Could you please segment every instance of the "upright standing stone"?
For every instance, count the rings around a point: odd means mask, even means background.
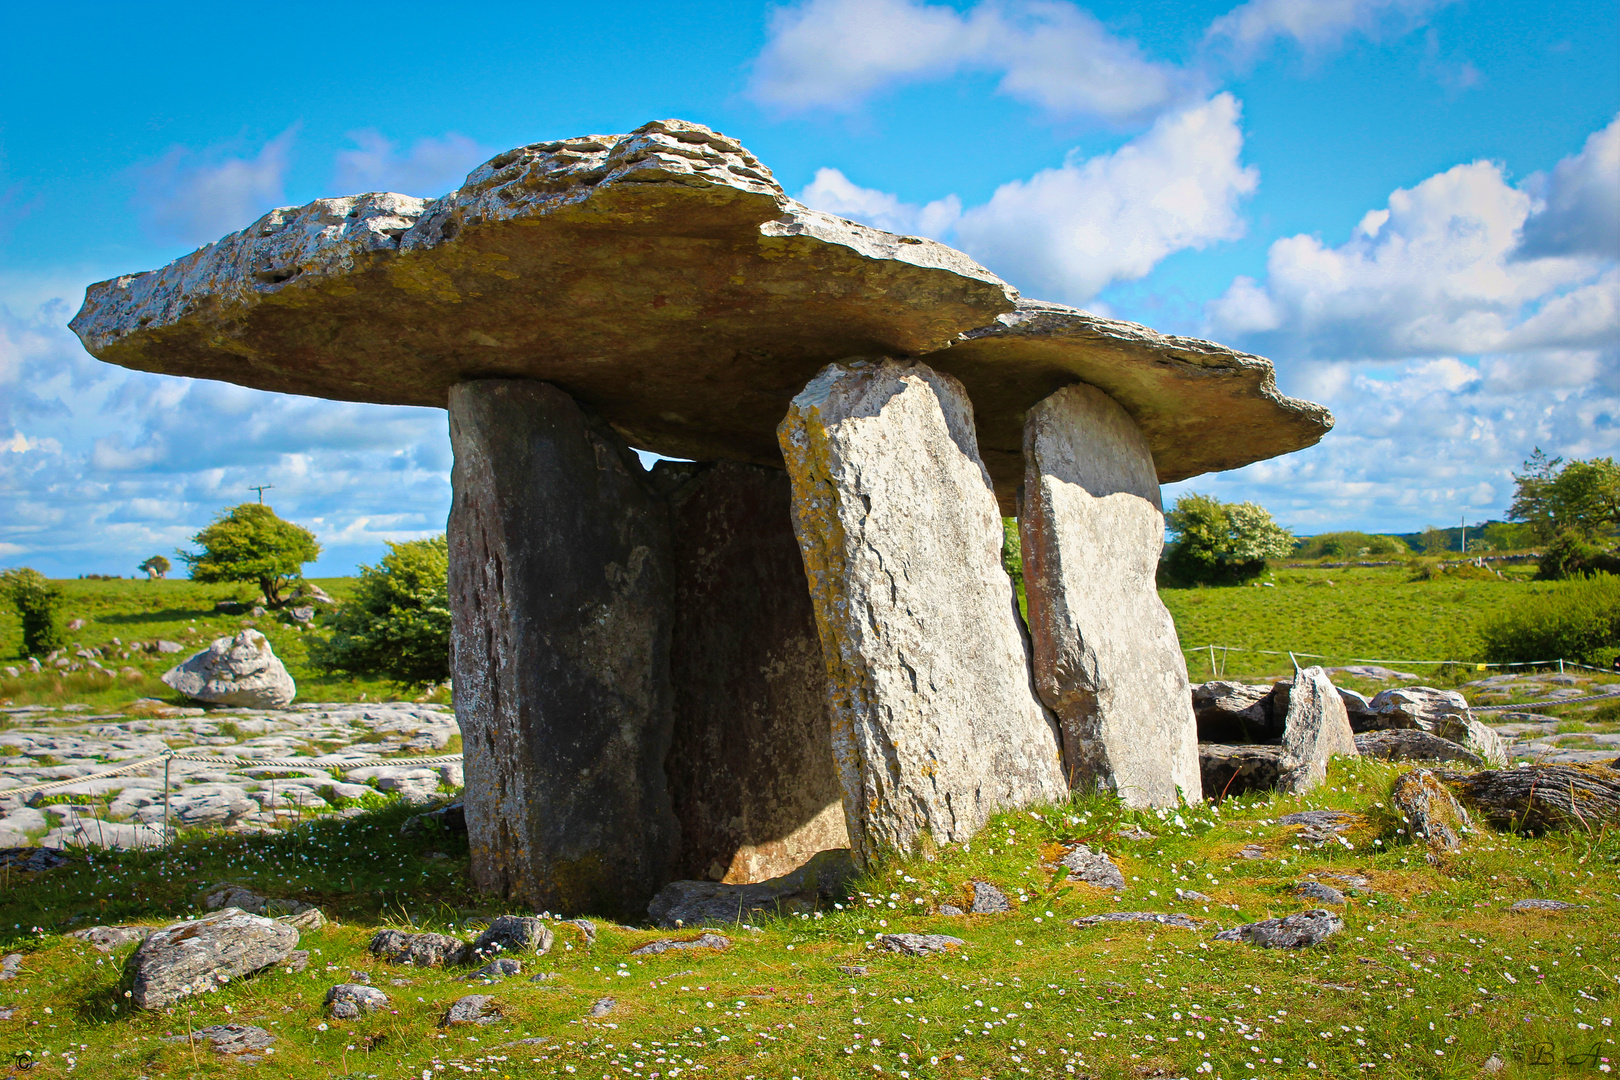
[[[829,364],[794,400],[778,434],[792,480],[794,527],[804,558],[827,667],[834,751],[842,781],[852,848],[858,861],[968,839],[998,809],[1065,797],[1055,724],[1035,696],[1013,588],[1000,562],[1002,528],[990,481],[977,452],[971,406],[958,382],[921,364],[884,360]]]
[[[1359,756],[1345,704],[1322,667],[1314,666],[1299,671],[1287,692],[1287,707],[1282,745],[1284,767],[1277,787],[1285,793],[1303,794],[1325,781],[1327,762],[1335,754]]]
[[[535,910],[602,912],[640,918],[648,899],[665,883],[676,832],[663,772],[671,725],[668,667],[671,603],[667,511],[635,456],[606,424],[586,414],[568,395],[540,381],[491,379],[457,384],[449,395],[450,429],[455,458],[449,531],[455,708],[464,738],[467,823],[474,881],[481,890],[512,896]]]
[[[1186,667],[1172,619],[1156,593],[1155,575],[1165,525],[1152,453],[1134,421],[1118,404],[1094,387],[1078,384],[1061,389],[1028,411],[1024,440],[1025,480],[1020,527],[1035,676],[1041,699],[1059,716],[1067,777],[1076,790],[1115,790],[1128,806],[1166,806],[1201,798],[1197,734]]]
[[[841,791],[834,765],[825,695],[826,672],[801,557],[792,529],[790,480],[781,470],[724,461],[708,466],[659,462],[654,475],[669,488],[675,596],[671,668],[675,732],[665,770],[682,839],[674,871],[680,876],[740,884],[758,882],[795,871],[820,851],[849,847]]]

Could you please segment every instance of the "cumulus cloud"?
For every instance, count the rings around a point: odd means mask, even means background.
[[[338,152],[335,163],[334,190],[344,192],[387,191],[426,197],[435,197],[459,187],[468,173],[495,153],[466,136],[450,133],[438,138],[419,138],[406,150],[377,131],[370,129],[349,133],[355,148]]]
[[[909,81],[938,78],[969,70],[1000,73],[1000,91],[1058,114],[1096,117],[1121,124],[1148,118],[1188,94],[1196,80],[1181,68],[1147,58],[1135,42],[1110,33],[1094,16],[1074,4],[1044,0],[978,4],[965,11],[915,0],[809,0],[797,6],[779,9],[771,20],[768,42],[755,63],[751,91],[758,101],[788,109],[852,109],[876,92]]]
[[[1430,14],[1452,0],[1249,0],[1213,20],[1205,35],[1205,47],[1229,54],[1240,63],[1248,63],[1277,42],[1286,41],[1314,54],[1337,46],[1352,33],[1375,39],[1408,31],[1424,23]]]
[[[955,195],[921,205],[906,203],[891,194],[857,186],[836,170],[824,168],[798,197],[808,205],[893,231],[948,238],[1021,289],[1054,300],[1083,304],[1112,282],[1140,279],[1170,253],[1239,237],[1245,229],[1239,206],[1257,188],[1258,171],[1241,163],[1240,105],[1230,94],[1225,94],[1162,117],[1146,132],[1112,152],[1089,158],[1074,155],[1062,165],[1001,186],[985,204],[963,210]]]
[[[176,146],[157,161],[137,169],[135,205],[150,233],[159,240],[201,244],[242,228],[284,201],[284,185],[297,129],[291,127],[262,146],[258,152],[246,157],[216,148],[202,152]]]
[[[1549,174],[1536,174],[1524,185],[1536,200],[1535,208],[1524,224],[1521,243],[1514,256],[1521,259],[1587,255],[1620,258],[1620,116],[1588,138],[1581,152],[1561,160]]]
[[[1460,165],[1392,194],[1386,207],[1369,212],[1344,244],[1331,248],[1314,236],[1298,235],[1277,240],[1269,248],[1265,282],[1242,276],[1207,309],[1213,330],[1266,352],[1316,358],[1394,358],[1532,350],[1612,347],[1620,337],[1620,272],[1586,242],[1554,244],[1542,257],[1528,258],[1521,239],[1541,214],[1558,218],[1540,237],[1563,235],[1561,221],[1602,219],[1590,178],[1612,151],[1610,126],[1577,157],[1565,161],[1542,184],[1543,198],[1508,183],[1499,164],[1481,161]]]

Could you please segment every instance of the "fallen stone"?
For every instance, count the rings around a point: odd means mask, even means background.
[[[149,935],[129,962],[133,973],[132,998],[136,1007],[147,1010],[163,1008],[191,994],[203,993],[286,960],[298,943],[299,931],[267,918],[228,908],[200,919],[178,922]]]
[[[1176,894],[1178,898],[1186,901],[1200,903],[1209,903],[1214,902],[1212,897],[1194,890],[1185,890],[1178,888]]]
[[[470,1024],[485,1025],[496,1023],[502,1018],[502,1008],[490,995],[466,995],[454,1002],[439,1023],[440,1027],[445,1028]]]
[[[1344,930],[1344,920],[1335,913],[1320,909],[1292,914],[1284,918],[1263,920],[1222,931],[1215,935],[1215,940],[1247,943],[1258,947],[1297,949],[1319,944],[1330,936]]]
[[[1199,754],[1202,788],[1207,797],[1217,801],[1228,796],[1276,790],[1284,769],[1283,750],[1279,745],[1248,745],[1238,746],[1208,743],[1199,743]]]
[[[286,959],[284,969],[291,974],[300,973],[308,968],[311,953],[307,950],[294,950]]]
[[[387,995],[380,990],[360,983],[337,984],[329,989],[324,1000],[328,1015],[335,1019],[353,1019],[387,1006],[389,1002]]]
[[[167,640],[160,640],[153,641],[151,647],[151,651],[160,654],[176,654],[181,652],[184,647],[179,643]]]
[[[459,800],[446,806],[410,817],[402,825],[399,833],[403,836],[424,835],[440,829],[452,835],[465,835],[467,831],[464,803]]]
[[[1598,764],[1581,765],[1539,765],[1471,773],[1436,771],[1436,775],[1455,791],[1465,805],[1496,828],[1533,833],[1566,830],[1587,831],[1620,824],[1620,770]]]
[[[208,647],[162,675],[162,681],[184,695],[206,703],[268,709],[283,708],[295,698],[295,682],[272,650],[268,640],[258,630],[246,629],[235,636],[215,639]]]
[[[479,957],[486,957],[500,953],[525,953],[543,956],[550,951],[554,940],[553,932],[540,917],[503,915],[495,918],[473,943],[472,953]]]
[[[962,916],[966,914],[964,910],[954,904],[944,903],[938,906],[937,913],[942,916]]]
[[[965,940],[948,935],[930,934],[898,933],[877,935],[876,941],[880,946],[889,951],[914,956],[924,956],[944,953],[954,948],[962,948],[965,944]]]
[[[635,956],[660,954],[673,950],[710,949],[722,951],[730,947],[731,941],[724,936],[713,932],[706,932],[690,940],[679,940],[667,938],[658,940],[633,950],[630,955]]]
[[[594,945],[597,939],[597,927],[593,921],[585,918],[577,918],[575,919],[565,920],[565,924],[574,926],[579,930],[587,945]]]
[[[1483,757],[1459,744],[1418,729],[1386,729],[1366,732],[1355,736],[1356,747],[1363,756],[1395,761],[1427,761],[1454,762],[1482,768],[1486,763]]]
[[[329,921],[320,909],[312,906],[304,905],[302,910],[294,914],[276,916],[277,920],[302,932],[306,932],[320,929],[328,925]]]
[[[1067,880],[1076,880],[1101,888],[1121,890],[1125,887],[1124,877],[1117,865],[1104,853],[1092,851],[1086,844],[1074,844],[1058,862],[1058,866],[1068,870]]]
[[[1188,916],[1176,913],[1136,912],[1108,912],[1079,918],[1072,921],[1071,925],[1077,928],[1086,928],[1100,925],[1123,922],[1142,922],[1188,929],[1196,929],[1201,925],[1200,921]]]
[[[1155,835],[1133,824],[1128,824],[1116,831],[1115,835],[1121,839],[1132,841],[1145,841],[1157,839]]]
[[[856,873],[848,851],[824,852],[793,873],[763,883],[733,884],[709,881],[676,881],[663,888],[648,905],[647,914],[654,926],[665,927],[733,924],[760,915],[811,912],[825,902],[842,899],[845,884]]]
[[[458,384],[449,395],[454,501],[449,523],[453,680],[458,720],[464,735],[465,805],[473,882],[480,891],[511,898],[533,909],[574,914],[588,909],[634,919],[664,882],[679,829],[672,814],[663,765],[672,725],[668,668],[672,603],[667,511],[636,457],[618,434],[554,387],[529,380],[485,379]]]
[[[1347,904],[1347,899],[1341,891],[1333,887],[1317,881],[1307,881],[1298,885],[1295,889],[1295,894],[1305,899],[1333,906],[1343,906]]]
[[[842,965],[837,969],[840,973],[850,977],[862,977],[869,974],[869,968],[864,965]]]
[[[509,957],[502,957],[491,961],[472,974],[469,978],[496,981],[509,977],[520,975],[522,971],[522,965],[520,961]]]
[[[617,1004],[616,999],[609,997],[604,997],[593,1003],[588,1014],[590,1018],[599,1019],[608,1015],[613,1012]]]
[[[1301,670],[1288,691],[1282,746],[1284,766],[1278,782],[1278,790],[1288,794],[1303,794],[1324,783],[1328,763],[1333,755],[1358,756],[1344,703],[1323,669],[1314,665]]]
[[[395,963],[423,967],[460,965],[470,957],[472,951],[468,943],[458,938],[436,933],[408,933],[391,929],[376,931],[367,948],[372,954]]]
[[[1489,765],[1500,767],[1508,763],[1507,747],[1499,735],[1488,726],[1474,719],[1465,699],[1459,692],[1418,686],[1381,691],[1369,702],[1379,729],[1418,729],[1460,745],[1479,756]]]
[[[166,1036],[162,1041],[188,1043],[201,1042],[209,1044],[214,1053],[224,1055],[249,1055],[273,1046],[276,1037],[263,1028],[234,1023],[203,1027],[189,1034]]]
[[[969,911],[973,914],[991,914],[1011,912],[1011,904],[1005,893],[991,884],[975,880],[972,884],[973,895]]]
[[[1018,518],[1035,680],[1042,700],[1059,718],[1066,779],[1073,790],[1115,792],[1127,806],[1170,806],[1201,800],[1196,729],[1185,662],[1174,625],[1157,592],[1155,580],[1165,529],[1153,454],[1135,422],[1121,406],[1096,388],[1078,383],[1058,391],[1028,410],[1022,447],[1026,474]]]
[[[1461,846],[1462,837],[1470,828],[1469,816],[1446,786],[1429,770],[1420,769],[1400,775],[1394,782],[1391,791],[1391,805],[1402,817],[1413,839],[1425,840],[1433,850],[1455,850]]]
[[[1284,815],[1277,819],[1279,825],[1341,829],[1347,827],[1358,820],[1359,815],[1343,811],[1329,810],[1307,810]]]
[[[152,927],[136,926],[98,926],[69,932],[66,936],[89,943],[99,952],[110,953],[119,948],[132,943],[144,942],[154,931]]]
[[[1266,858],[1266,853],[1264,849],[1258,845],[1250,844],[1242,848],[1238,853],[1241,858],[1252,860],[1258,860]]]
[[[821,851],[849,848],[842,789],[835,769],[825,690],[827,676],[803,562],[791,525],[791,483],[783,471],[723,461],[708,465],[659,461],[653,477],[668,493],[674,572],[674,621],[670,663],[674,715],[672,741],[665,763],[673,812],[680,825],[680,847],[673,872],[680,877],[738,884],[764,881],[792,872]]]
[[[793,487],[793,524],[807,568],[827,669],[833,745],[842,783],[851,844],[856,863],[971,839],[995,811],[1066,798],[1056,726],[1030,686],[1029,658],[1010,581],[1001,565],[1002,522],[975,444],[971,407],[959,383],[920,364],[887,360],[830,364],[795,398],[778,432]]]
[[[1356,891],[1364,891],[1370,889],[1372,881],[1363,875],[1352,873],[1319,873],[1310,876],[1337,882],[1344,888]]]
[[[1532,911],[1560,911],[1584,909],[1589,905],[1575,904],[1558,900],[1534,898],[1515,901],[1510,907],[1510,911],[1521,913]]]

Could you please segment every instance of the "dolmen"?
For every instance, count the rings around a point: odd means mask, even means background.
[[[1333,423],[1325,408],[1279,394],[1268,360],[1024,297],[958,250],[816,212],[787,197],[768,169],[737,142],[697,124],[662,120],[629,133],[535,143],[497,155],[439,200],[375,192],[284,208],[163,268],[92,285],[72,326],[92,355],[125,367],[334,399],[447,408],[454,459],[449,526],[455,710],[464,735],[467,821],[476,886],[545,910],[640,917],[659,888],[681,877],[749,884],[787,875],[820,851],[849,847],[858,864],[970,839],[992,812],[1104,788],[1139,806],[1200,797],[1197,739],[1184,660],[1152,578],[1164,536],[1159,484],[1273,457],[1317,443]],[[1027,626],[1001,562],[1002,516],[1017,515],[1026,558]],[[670,458],[644,470],[633,447]]]

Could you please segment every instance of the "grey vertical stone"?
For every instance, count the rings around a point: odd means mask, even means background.
[[[612,430],[555,387],[537,381],[490,379],[457,384],[449,397],[450,431],[455,456],[449,538],[455,708],[464,738],[467,825],[475,885],[537,909],[640,917],[647,901],[664,883],[677,835],[663,772],[671,725],[668,667],[671,605],[667,512],[635,456]]]
[[[1287,707],[1282,744],[1284,766],[1277,787],[1283,793],[1302,794],[1321,784],[1325,780],[1328,760],[1335,754],[1359,756],[1346,705],[1322,667],[1314,666],[1300,670],[1287,691]]]
[[[1114,789],[1128,806],[1174,806],[1179,798],[1198,802],[1202,792],[1195,720],[1185,662],[1172,619],[1157,595],[1155,576],[1165,527],[1152,453],[1134,421],[1115,401],[1093,387],[1077,383],[1052,394],[1028,411],[1024,434],[1025,481],[1019,522],[1036,685],[1043,700],[1060,718],[1066,775],[1076,790]]]
[[[709,466],[659,462],[653,474],[669,493],[674,575],[674,632],[671,651],[674,731],[666,767],[674,813],[682,828],[676,875],[739,884],[757,882],[791,873],[823,850],[849,847],[841,790],[834,766],[825,696],[826,672],[801,557],[792,529],[789,479],[781,470],[724,461]]]
[[[829,364],[793,401],[778,433],[792,483],[794,527],[804,558],[827,668],[833,739],[854,855],[865,864],[887,852],[908,853],[970,838],[998,809],[1065,798],[1055,723],[1035,695],[1013,587],[1001,565],[1002,528],[990,480],[977,453],[971,406],[959,382],[922,364],[881,360]]]

